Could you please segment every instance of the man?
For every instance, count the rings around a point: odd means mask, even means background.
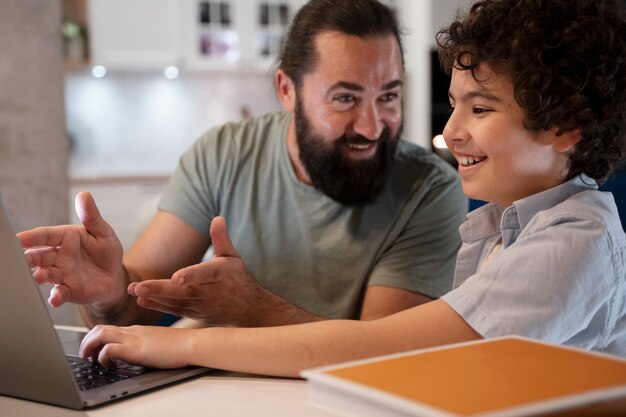
[[[398,26],[391,10],[375,0],[312,0],[299,11],[290,29],[275,78],[279,98],[286,111],[222,126],[208,132],[183,156],[160,203],[157,215],[125,257],[112,229],[100,216],[89,193],[78,194],[76,206],[82,225],[41,228],[19,234],[38,282],[55,284],[49,300],[51,306],[70,301],[81,304],[87,324],[106,323],[122,324],[155,322],[163,311],[197,319],[208,325],[265,326],[307,322],[330,318],[359,318],[367,320],[385,316],[441,296],[451,288],[455,256],[459,243],[457,228],[463,220],[466,205],[456,173],[436,156],[399,139],[402,128],[403,58]],[[210,245],[216,255],[209,262],[199,263]],[[228,219],[228,233],[223,219]]]

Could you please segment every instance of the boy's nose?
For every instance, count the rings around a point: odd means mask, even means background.
[[[463,123],[460,122],[453,112],[450,116],[443,130],[443,136],[448,147],[451,148],[452,143],[461,141],[465,141],[469,139],[469,134],[467,130],[463,127]]]

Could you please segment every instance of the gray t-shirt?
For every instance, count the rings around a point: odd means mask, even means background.
[[[447,163],[432,153],[405,141],[399,141],[395,164],[390,173],[386,188],[370,206],[344,207],[314,188],[299,181],[292,168],[286,147],[287,128],[291,117],[289,113],[275,113],[214,128],[202,136],[183,156],[159,205],[159,209],[172,213],[208,237],[210,221],[217,215],[225,217],[230,237],[253,275],[262,286],[310,312],[328,318],[358,318],[364,291],[369,285],[382,285],[416,291],[432,297],[439,297],[451,289],[456,255],[460,242],[458,227],[463,222],[467,204],[457,175]]]

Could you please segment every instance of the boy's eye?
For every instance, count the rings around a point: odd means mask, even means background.
[[[486,113],[492,111],[486,108],[478,107],[474,107],[472,111],[473,111],[474,114],[481,114]]]

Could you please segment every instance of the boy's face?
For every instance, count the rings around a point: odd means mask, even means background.
[[[515,100],[512,83],[506,75],[495,73],[484,63],[474,71],[480,83],[475,80],[470,71],[453,69],[449,93],[450,100],[453,111],[443,132],[447,145],[458,161],[464,192],[470,198],[492,202],[507,206],[517,200],[553,187],[563,182],[567,175],[569,160],[567,153],[555,149],[556,129],[536,132],[525,129],[523,125],[525,111]]]

